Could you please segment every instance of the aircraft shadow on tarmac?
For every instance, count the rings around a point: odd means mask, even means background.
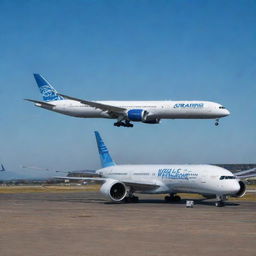
[[[124,203],[108,202],[104,202],[104,204],[118,205],[123,204],[158,204],[175,205],[186,205],[186,201],[188,200],[183,199],[179,202],[174,202],[168,203],[163,200],[159,199],[142,199],[135,203]],[[206,201],[206,199],[195,199],[193,200],[195,205],[216,206],[215,205],[215,201]],[[225,201],[225,206],[238,206],[241,204],[227,201],[226,203]],[[102,199],[101,201],[103,201]]]
[[[156,204],[175,205],[184,205],[185,207],[187,199],[182,199],[181,201],[177,202],[171,202],[167,203],[162,199],[140,199],[138,202],[134,203],[133,202],[129,203],[119,202],[121,203],[115,202],[107,201],[104,199],[99,197],[89,198],[79,197],[75,197],[67,198],[63,197],[61,198],[51,199],[47,199],[47,201],[57,201],[79,203],[89,204],[94,203],[98,203],[108,205],[115,205],[119,206],[121,205],[125,205],[138,204],[136,205],[143,204]],[[193,199],[195,205],[209,206],[211,207],[215,205],[215,200],[203,199]],[[241,204],[233,202],[227,201],[226,200],[225,205],[226,206],[230,206],[235,207],[233,206],[238,206]]]

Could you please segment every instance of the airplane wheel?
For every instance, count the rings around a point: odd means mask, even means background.
[[[137,203],[138,203],[139,199],[139,198],[135,196],[133,197],[132,198],[132,202]]]
[[[179,196],[174,196],[173,200],[176,202],[177,202],[181,201],[181,197]]]
[[[171,202],[177,202],[181,201],[181,197],[179,196],[165,196],[165,198],[164,198],[166,202],[170,203]]]
[[[115,125],[114,126],[120,127],[121,125],[121,123],[117,122],[113,124]]]
[[[127,127],[133,127],[133,123],[132,125],[131,123],[127,121],[127,122],[124,123],[124,126]]]
[[[224,206],[224,202],[222,201],[217,201],[216,203],[215,201],[215,206],[218,207],[223,207]]]
[[[133,197],[125,197],[123,200],[123,202],[128,203],[137,203],[139,200],[139,198],[135,196],[131,196]]]
[[[168,203],[171,202],[171,197],[169,196],[165,196],[164,200],[166,200],[164,201]]]
[[[220,124],[217,122],[216,121],[215,126],[218,126]]]
[[[130,203],[131,201],[131,197],[126,197],[122,200],[126,203]]]

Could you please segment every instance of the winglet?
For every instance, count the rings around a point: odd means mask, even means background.
[[[57,93],[57,92],[44,77],[39,74],[34,74],[34,77],[36,81],[40,91],[42,93],[43,99],[43,100],[47,102],[50,101],[63,100],[63,97],[59,96]]]
[[[109,153],[107,148],[104,143],[98,131],[95,131],[95,135],[97,143],[99,154],[100,155],[101,163],[102,167],[107,167],[116,165],[114,161],[112,159]]]

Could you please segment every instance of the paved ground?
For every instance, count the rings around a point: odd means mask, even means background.
[[[186,255],[231,255],[256,256],[256,202],[234,202],[223,208],[217,208],[211,203],[197,203],[193,209],[187,209],[183,204],[167,204],[158,199],[148,199],[153,197],[143,196],[142,202],[135,204],[114,204],[108,203],[97,193],[91,192],[73,193],[37,193],[15,194],[0,194],[0,256],[60,255],[91,256],[118,255],[122,256],[131,255],[177,255],[181,256]]]

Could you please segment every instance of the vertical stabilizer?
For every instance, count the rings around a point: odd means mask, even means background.
[[[106,167],[115,165],[115,163],[112,159],[109,153],[107,148],[104,143],[99,133],[100,132],[95,131],[95,135],[97,143],[99,153],[101,161],[101,163],[102,167]]]
[[[1,170],[0,171],[6,171],[6,170],[3,165],[2,163],[1,166]]]
[[[47,102],[50,101],[63,100],[63,97],[59,96],[57,93],[57,92],[44,77],[39,74],[34,74],[34,77],[36,81],[40,91],[43,97],[43,100]]]

